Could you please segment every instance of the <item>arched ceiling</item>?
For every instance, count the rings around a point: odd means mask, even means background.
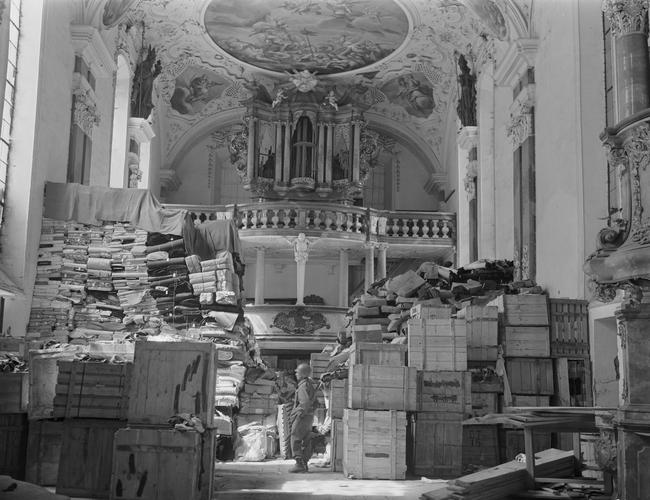
[[[107,28],[127,19],[132,24],[144,25],[144,46],[153,45],[162,64],[162,71],[155,82],[156,106],[154,120],[164,136],[164,155],[184,150],[182,142],[192,140],[191,130],[205,130],[201,123],[213,122],[214,115],[243,107],[240,102],[254,95],[272,100],[280,88],[287,88],[298,71],[310,71],[318,83],[313,91],[323,96],[332,90],[339,104],[355,103],[372,114],[400,124],[405,133],[423,144],[430,171],[445,172],[444,138],[447,128],[453,126],[457,95],[457,55],[464,54],[476,72],[491,57],[495,41],[508,39],[526,17],[526,0],[518,4],[512,0],[141,0],[108,0],[103,14]],[[167,157],[167,165],[173,165],[174,159]],[[139,38],[135,46],[143,46]]]

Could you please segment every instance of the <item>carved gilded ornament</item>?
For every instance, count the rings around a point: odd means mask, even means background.
[[[228,146],[231,164],[235,167],[236,171],[243,183],[247,183],[249,180],[247,179],[248,135],[248,128],[242,128],[230,136]]]
[[[365,183],[371,169],[376,165],[377,157],[379,153],[379,134],[364,127],[362,129],[360,141],[360,182]]]
[[[642,199],[642,194],[641,171],[646,171],[650,161],[650,127],[646,122],[634,128],[628,139],[624,142],[624,147],[629,161],[632,196],[632,208],[631,237],[633,241],[642,244],[646,244],[650,243],[650,227],[647,220],[643,216],[644,209]]]
[[[478,174],[478,160],[470,160],[467,165],[466,174],[464,178],[464,188],[467,195],[468,202],[476,198],[476,184],[475,179]]]
[[[589,283],[594,299],[604,303],[609,303],[615,300],[617,292],[617,284],[613,283],[599,283],[592,279]]]
[[[312,311],[303,307],[296,307],[287,312],[281,312],[276,315],[272,322],[271,327],[279,329],[288,334],[302,335],[303,334],[311,334],[320,329],[325,328],[329,329],[330,325],[325,316],[321,313],[316,311]]]
[[[618,319],[617,324],[617,334],[620,339],[620,345],[622,349],[626,349],[627,345],[627,325],[625,320]]]
[[[535,84],[530,84],[523,88],[515,99],[510,107],[510,117],[509,121],[506,125],[506,133],[513,145],[513,149],[517,149],[528,137],[534,133],[534,127],[532,111],[535,101]]]
[[[530,278],[530,271],[529,252],[528,245],[522,245],[521,264],[521,279],[525,280]]]
[[[88,90],[82,89],[77,89],[73,91],[74,98],[73,122],[78,125],[85,134],[91,137],[95,126],[99,125],[101,118],[96,105],[91,96]]]
[[[603,0],[602,9],[610,22],[612,34],[618,36],[634,32],[643,32],[646,24],[648,7],[648,0]]]
[[[306,263],[308,259],[309,250],[310,242],[304,233],[300,233],[297,238],[294,239],[292,243],[294,251],[294,258],[297,263]]]

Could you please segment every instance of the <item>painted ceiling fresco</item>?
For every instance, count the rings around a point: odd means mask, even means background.
[[[218,46],[237,59],[260,68],[279,72],[297,70],[307,70],[321,74],[330,74],[356,70],[375,63],[388,56],[402,44],[408,33],[409,24],[405,13],[393,0],[251,0],[244,2],[240,0],[212,0],[205,11],[204,22],[207,33]]]
[[[131,18],[144,21],[146,43],[155,47],[163,68],[155,83],[156,110],[154,119],[158,121],[161,135],[165,136],[165,154],[171,155],[215,117],[243,109],[242,101],[257,95],[270,102],[282,91],[291,88],[291,79],[301,72],[310,71],[316,80],[313,92],[318,100],[332,92],[339,104],[354,103],[378,121],[397,124],[406,136],[418,138],[425,146],[433,169],[444,169],[445,143],[450,128],[455,135],[455,113],[458,88],[457,56],[463,53],[475,72],[493,57],[495,43],[508,38],[511,27],[504,18],[504,5],[522,12],[513,0],[303,0],[139,0],[131,9]],[[123,6],[121,2],[113,0],[113,7]]]

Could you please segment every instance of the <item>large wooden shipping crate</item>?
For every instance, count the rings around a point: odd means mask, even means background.
[[[473,472],[478,468],[492,467],[501,463],[500,454],[499,434],[497,425],[463,425],[462,462],[463,473]]]
[[[401,366],[406,366],[406,361],[407,345],[375,343],[354,343],[351,348],[349,358],[349,365],[356,365],[361,364],[370,365]]]
[[[350,365],[348,384],[348,407],[352,409],[416,411],[417,406],[417,369],[410,367],[399,367],[375,365]]]
[[[352,327],[351,336],[353,343],[381,343],[383,339],[383,330],[380,328],[370,330],[366,328],[369,325],[360,325],[358,326]]]
[[[584,358],[589,358],[588,304],[587,300],[557,299],[550,298],[549,302],[551,343],[551,357]]]
[[[343,416],[343,411],[347,405],[348,397],[348,381],[346,380],[333,379],[330,383],[329,404],[329,416],[333,419],[341,419]]]
[[[26,452],[28,435],[28,426],[27,415],[24,413],[16,413],[12,414],[0,414],[0,475],[8,475],[15,479],[21,480],[25,479]]]
[[[343,460],[343,471],[346,476],[358,479],[386,479],[395,480],[404,479],[406,474],[406,413],[402,411],[374,411],[345,409],[343,420],[343,439],[344,443]]]
[[[456,371],[418,371],[417,411],[422,412],[429,412],[444,411],[457,412],[469,414],[471,410],[471,376],[470,372]]]
[[[178,431],[173,429],[151,428],[123,428],[115,433],[114,456],[110,489],[110,500],[209,500],[211,496],[214,466],[214,439],[213,432],[208,430],[202,434],[195,431]]]
[[[0,373],[0,414],[17,413],[23,413],[27,412],[29,395],[29,376],[28,372],[8,373],[3,373]]]
[[[412,319],[437,319],[448,320],[451,318],[452,310],[451,306],[442,305],[420,304],[413,305],[410,310],[410,315]]]
[[[113,441],[115,432],[124,425],[124,421],[112,420],[88,419],[69,419],[64,422],[63,437],[59,463],[58,475],[56,491],[61,494],[77,497],[108,498],[113,454]]]
[[[502,315],[503,324],[507,326],[519,326],[523,325],[534,326],[545,326],[549,325],[548,299],[547,295],[527,294],[520,295],[501,295],[488,304],[497,306],[499,311]]]
[[[466,330],[468,349],[467,357],[469,361],[493,361],[497,359],[498,343],[498,308],[495,306],[466,306],[465,311]]]
[[[326,372],[330,362],[331,362],[331,356],[327,353],[312,353],[310,357],[310,365],[312,369],[312,377],[314,380],[318,380],[322,374]]]
[[[411,427],[412,450],[411,467],[413,472],[418,475],[439,478],[450,478],[457,477],[461,474],[462,466],[462,422],[465,414],[457,412],[418,412],[415,416],[415,421]]]
[[[525,442],[524,431],[520,429],[500,429],[501,459],[507,461],[514,460],[516,456],[521,453],[525,453]],[[533,447],[535,453],[551,448],[551,432],[535,432],[533,435]]]
[[[549,328],[545,326],[505,326],[503,329],[502,343],[505,357],[550,357],[550,339]]]
[[[345,447],[344,434],[344,428],[343,419],[336,418],[331,421],[330,459],[331,469],[334,472],[343,472],[343,459]]]
[[[535,395],[554,395],[553,360],[546,358],[510,358],[506,360],[506,370],[512,394]]]
[[[208,429],[213,426],[214,418],[216,371],[215,364],[215,348],[212,342],[145,342],[136,342],[133,373],[130,386],[128,420],[130,424],[159,425],[167,425],[168,418],[179,413],[194,413]]]
[[[408,366],[414,367],[420,370],[459,371],[467,371],[467,346],[465,321],[452,319],[448,320],[416,320],[410,319],[408,323]]]
[[[133,367],[133,363],[118,364],[71,361],[58,361],[59,369],[53,413],[55,418],[100,418],[125,420],[127,416],[130,380]]]
[[[29,351],[29,402],[28,409],[29,419],[45,419],[53,417],[54,405],[58,375],[58,361],[72,361],[82,346],[70,346],[69,350],[55,349],[33,350]]]
[[[278,394],[270,394],[262,395],[245,393],[241,393],[239,399],[240,403],[239,410],[240,414],[259,415],[269,415],[275,413],[278,403]]]
[[[55,486],[58,478],[59,463],[63,439],[64,421],[44,420],[29,421],[29,431],[27,447],[27,452],[26,471],[25,478],[28,482],[44,486]]]
[[[492,392],[471,392],[471,416],[474,417],[485,416],[483,415],[498,413],[499,409],[499,394]]]

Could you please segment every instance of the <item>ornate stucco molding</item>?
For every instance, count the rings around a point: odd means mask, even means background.
[[[647,217],[643,217],[644,209],[643,202],[641,173],[647,171],[650,164],[650,126],[646,123],[642,123],[633,129],[623,145],[630,165],[630,177],[632,201],[631,228],[630,238],[636,243],[644,245],[650,243],[650,224]]]
[[[161,190],[165,193],[170,193],[178,190],[182,183],[175,170],[167,168],[168,169],[161,169],[159,174],[160,180]]]
[[[648,11],[648,0],[603,0],[602,9],[606,16],[611,26],[612,34],[618,36],[634,32],[643,32],[646,24]]]
[[[111,77],[115,69],[115,64],[113,54],[108,50],[104,41],[99,32],[95,27],[86,25],[76,25],[74,24],[70,26],[70,34],[75,54],[83,58],[90,68],[96,78]]]
[[[80,88],[73,91],[74,101],[73,122],[80,127],[83,132],[90,137],[92,136],[94,128],[99,125],[101,118],[96,105],[89,92],[85,89]]]
[[[534,134],[534,123],[532,111],[535,104],[535,84],[529,84],[523,88],[515,99],[510,107],[510,118],[506,126],[506,133],[512,144],[515,150],[530,136]]]
[[[478,160],[472,160],[468,162],[466,169],[466,173],[464,179],[464,188],[467,195],[468,202],[476,198],[476,184],[475,179],[478,175],[479,166],[478,164]]]
[[[304,233],[300,233],[292,242],[294,253],[294,258],[297,263],[306,263],[308,259],[309,250],[310,244],[309,240]]]
[[[529,38],[520,38],[512,42],[498,62],[495,71],[494,79],[497,85],[504,86],[513,87],[529,67],[534,67],[539,42],[537,39]]]

